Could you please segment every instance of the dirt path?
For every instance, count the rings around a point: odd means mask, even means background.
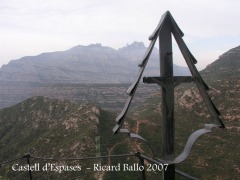
[[[137,146],[137,151],[141,152],[145,152],[144,151],[141,147],[140,144],[137,143],[137,140],[135,140],[135,143],[134,141],[136,148]],[[136,132],[137,135],[139,132],[139,125],[142,123],[139,121],[137,121]]]
[[[112,153],[112,152],[116,146],[122,143],[123,143],[125,142],[120,142],[115,144],[109,149],[108,153],[109,157]],[[100,173],[100,174],[98,178],[98,180],[102,180],[103,178],[103,177],[107,171],[103,171],[101,172]],[[108,158],[108,163],[104,166],[110,166],[111,164],[111,158]]]
[[[151,125],[155,125],[155,124],[150,122],[147,120],[139,120],[138,122],[137,120],[136,129],[135,133],[138,134],[139,134],[140,127],[142,124],[146,124],[147,126]],[[117,147],[115,146],[119,146],[118,145],[123,143],[124,145],[124,141],[129,141],[129,139],[127,139],[125,140],[120,142],[113,145],[108,151],[108,155],[110,156],[115,148]],[[138,141],[136,139],[134,143],[135,145],[135,146],[137,149],[137,151],[142,152],[144,152],[144,150],[142,149],[140,144],[136,142]],[[98,180],[102,180],[106,172],[107,171],[103,171],[99,173]],[[106,165],[107,166],[111,165],[111,158],[108,158],[108,161]]]
[[[136,129],[135,133],[138,134],[139,134],[140,125],[142,124],[146,124],[147,126],[151,125],[155,125],[155,124],[150,122],[147,120],[140,120],[138,121],[137,122]],[[135,146],[137,147],[137,151],[141,152],[145,152],[144,151],[141,147],[141,145],[137,143],[137,140],[135,140]]]

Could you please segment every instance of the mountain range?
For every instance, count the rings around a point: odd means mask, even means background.
[[[70,83],[93,84],[105,83],[112,84],[127,83],[132,82],[137,72],[137,65],[141,60],[146,50],[145,45],[141,42],[135,42],[117,50],[110,47],[103,46],[100,44],[93,44],[86,46],[79,45],[65,51],[62,51],[45,53],[35,56],[27,56],[17,60],[10,61],[7,65],[3,65],[0,70],[0,83],[4,84],[21,83],[39,83],[43,84]],[[155,48],[152,53],[146,73],[149,74],[159,73],[158,63],[159,65],[158,50]],[[184,75],[188,74],[189,72],[187,68],[175,65],[174,68],[175,74]]]
[[[110,47],[103,46],[100,44],[93,44],[86,46],[79,45],[65,51],[45,53],[35,56],[27,56],[17,60],[10,61],[7,65],[3,65],[0,69],[0,108],[7,107],[17,103],[25,99],[33,96],[44,95],[56,97],[65,96],[66,94],[66,90],[73,89],[82,99],[82,92],[77,91],[82,89],[86,96],[87,89],[78,88],[76,92],[75,84],[96,84],[120,84],[133,82],[138,71],[137,65],[141,60],[146,50],[144,43],[140,42],[135,42],[126,46],[117,50]],[[159,74],[159,67],[158,50],[154,48],[144,75],[155,75]],[[188,68],[174,65],[174,74],[183,75],[189,74]],[[59,83],[62,88],[57,92],[53,89],[58,89]],[[63,92],[63,94],[59,96],[59,92]],[[52,88],[54,84],[57,88]],[[77,95],[72,99],[76,99]]]

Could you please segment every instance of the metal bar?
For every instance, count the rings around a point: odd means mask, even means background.
[[[162,87],[162,115],[163,113],[162,123],[163,135],[162,133],[163,142],[162,146],[163,150],[163,159],[166,160],[170,160],[174,159],[175,155],[175,132],[174,109],[174,86],[172,82],[171,81],[167,81],[164,87]],[[160,63],[160,71],[161,77],[166,77],[170,79],[174,78],[173,77],[173,70],[172,47],[172,42],[171,31],[169,21],[165,21],[165,23],[161,29],[160,33],[159,34],[159,41]],[[166,180],[175,180],[175,164],[170,164],[166,171],[163,171],[163,179]]]
[[[60,161],[65,160],[85,160],[92,159],[105,158],[120,157],[126,157],[135,156],[135,154],[123,154],[119,155],[110,155],[106,156],[90,157],[74,158],[50,158],[40,157],[36,157],[32,156],[31,158],[35,159],[48,160],[62,160]]]
[[[164,22],[167,18],[172,17],[170,12],[168,11],[166,11],[162,16],[158,25],[154,31],[149,37],[149,41],[150,40],[156,39],[159,33],[160,30],[161,32],[161,28],[163,27]],[[182,37],[184,34],[178,26],[174,20],[173,18],[173,22],[175,22],[175,26],[177,30]]]
[[[140,65],[139,65],[140,67],[138,73],[138,75],[136,79],[133,83],[129,88],[127,91],[127,93],[129,96],[126,103],[125,103],[124,107],[119,115],[117,116],[116,121],[117,123],[113,129],[113,133],[116,134],[117,134],[124,120],[129,108],[133,98],[135,94],[135,92],[137,88],[142,75],[148,61],[151,53],[154,47],[156,40],[155,38],[154,40],[152,40],[148,48]]]
[[[194,80],[192,76],[175,76],[171,78],[167,77],[144,77],[143,79],[143,83],[145,83],[152,84],[157,82],[162,83],[167,83],[169,81],[173,81],[171,82],[175,84],[186,83],[193,82]]]
[[[194,144],[199,137],[207,133],[211,133],[213,128],[215,128],[219,127],[219,125],[213,124],[205,124],[205,127],[203,129],[199,129],[199,130],[193,132],[188,139],[183,151],[181,151],[183,152],[174,159],[172,160],[164,160],[157,158],[158,161],[163,162],[169,164],[177,164],[182,162],[187,159],[187,158],[189,155]]]
[[[164,77],[144,77],[143,79],[143,83],[154,84],[158,84],[160,86],[164,87],[166,83],[166,78]]]
[[[139,156],[136,156],[140,159],[139,160],[140,165],[144,167],[143,171],[141,171],[142,176],[142,180],[145,180],[146,179],[145,172],[144,159]]]
[[[214,119],[214,123],[222,125],[221,126],[221,128],[224,128],[225,126],[220,117],[219,118],[220,113],[217,109],[213,103],[211,99],[207,93],[206,90],[208,90],[208,87],[203,80],[196,68],[193,62],[192,57],[185,43],[181,37],[175,29],[174,27],[173,29],[173,34],[176,41],[179,47],[179,48],[183,55],[190,70],[194,78],[195,78],[197,87],[206,105],[209,112],[213,118]]]
[[[135,156],[140,157],[152,163],[159,164],[164,164],[164,162],[160,160],[156,160],[148,157],[144,155],[139,152],[138,151],[135,155]]]
[[[155,155],[151,146],[148,142],[149,141],[147,141],[141,136],[137,134],[133,133],[131,133],[128,129],[124,128],[126,129],[121,129],[120,128],[119,133],[124,133],[129,134],[127,135],[131,138],[134,138],[138,140],[141,140],[147,144],[151,151],[153,156],[155,156]]]
[[[29,176],[30,180],[32,180],[32,174],[30,166],[30,155],[26,155],[25,157],[27,158],[27,162],[29,167],[28,172],[29,172]]]
[[[137,157],[147,160],[147,161],[152,163],[157,164],[167,165],[167,163],[164,163],[162,160],[158,159],[160,160],[155,160],[144,155],[139,152],[137,152],[136,155]],[[185,173],[176,169],[175,172],[176,173],[189,179],[196,180],[198,179]],[[168,166],[167,170],[169,168],[169,164]]]
[[[138,73],[138,74],[135,80],[132,84],[127,91],[128,96],[129,95],[133,95],[135,91],[135,90],[137,87],[142,75],[145,68],[148,62],[150,56],[154,47],[156,40],[155,38],[154,41],[153,39],[149,45],[148,49],[147,49],[145,54],[141,62],[138,66],[140,67]]]

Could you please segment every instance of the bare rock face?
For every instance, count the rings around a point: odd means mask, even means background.
[[[202,97],[199,95],[201,94],[199,94],[197,89],[192,89],[194,88],[187,90],[183,93],[182,97],[179,98],[178,103],[182,108],[185,108],[189,110],[193,110],[194,105],[198,103],[203,101]]]

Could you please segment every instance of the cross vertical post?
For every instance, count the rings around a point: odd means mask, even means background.
[[[30,168],[30,157],[31,157],[29,153],[28,155],[24,156],[27,158],[27,162],[29,167],[28,171],[29,173],[29,179],[32,180],[32,172]]]
[[[159,34],[159,40],[160,62],[160,73],[161,77],[167,78],[163,86],[162,87],[162,117],[163,115],[162,124],[162,139],[163,143],[162,145],[163,155],[163,159],[166,160],[170,160],[174,159],[175,153],[175,132],[174,109],[174,88],[172,78],[173,80],[173,69],[172,46],[172,39],[170,27],[167,23],[164,27],[163,26]],[[175,178],[175,164],[171,165],[169,165],[166,171],[163,171],[163,179],[166,180],[174,180]]]

